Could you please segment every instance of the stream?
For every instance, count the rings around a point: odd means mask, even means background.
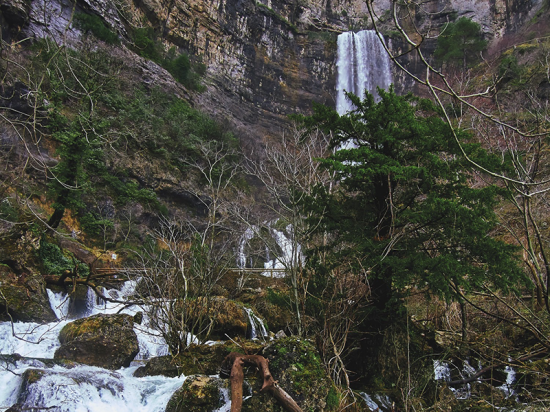
[[[171,396],[185,382],[186,376],[174,378],[155,376],[137,378],[133,376],[134,371],[143,364],[143,359],[168,354],[167,346],[163,339],[144,326],[135,324],[134,329],[138,337],[140,352],[130,367],[113,371],[92,366],[80,365],[70,367],[57,365],[52,361],[55,351],[60,345],[58,338],[59,331],[69,322],[76,318],[69,319],[67,294],[48,291],[51,305],[60,321],[47,324],[1,322],[0,327],[0,367],[0,411],[7,410],[16,403],[24,410],[73,411],[153,412],[164,411]],[[101,302],[90,289],[88,296],[85,317],[101,313],[110,314],[119,312],[133,315],[139,310],[135,307],[123,308],[123,304],[116,304]],[[112,289],[104,291],[114,298],[122,299],[134,289],[134,282],[127,282],[121,290]],[[40,379],[32,379],[35,375]],[[23,377],[26,372],[27,380]]]

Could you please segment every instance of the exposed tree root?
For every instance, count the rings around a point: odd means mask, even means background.
[[[254,366],[261,372],[263,380],[263,384],[260,392],[265,392],[271,394],[283,407],[287,412],[302,412],[302,410],[288,393],[283,390],[272,377],[268,367],[268,361],[265,357],[258,355],[245,355],[235,352],[231,352],[224,360],[222,364],[222,374],[230,371],[229,375],[231,384],[231,412],[241,412],[242,407],[243,389],[244,375],[243,366]]]

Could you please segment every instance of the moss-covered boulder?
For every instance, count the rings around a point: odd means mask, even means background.
[[[139,368],[135,371],[134,376],[139,377],[157,375],[161,375],[169,377],[196,375],[200,374],[209,375],[214,375],[219,373],[222,362],[229,353],[245,349],[246,353],[256,354],[260,353],[264,346],[260,343],[253,341],[242,341],[239,345],[230,341],[222,344],[212,345],[192,345],[184,352],[176,356],[163,356],[150,359],[147,364]]]
[[[213,322],[210,334],[210,339],[217,340],[226,340],[228,336],[232,338],[239,337],[246,337],[248,328],[248,317],[241,304],[223,297],[213,297],[206,302],[202,297],[187,307],[189,322],[192,324],[199,322],[198,318],[211,319]]]
[[[105,315],[100,314],[87,318],[77,320],[66,325],[61,331],[59,337],[61,346],[54,355],[54,359],[66,359],[90,365],[111,369],[116,369],[129,366],[139,351],[138,339],[133,329],[134,323],[133,317],[125,314]]]
[[[263,356],[270,360],[269,367],[274,378],[278,383],[299,405],[305,411],[311,410],[318,411],[329,411],[336,410],[339,402],[329,376],[327,376],[317,349],[311,341],[294,337],[286,337],[278,340],[267,346],[263,351]],[[259,378],[256,382],[250,381],[253,388],[253,396],[243,401],[243,412],[255,412],[260,410],[264,411],[283,412],[283,408],[270,395],[258,392],[263,382]]]
[[[0,320],[5,321],[10,320],[17,321],[42,323],[55,321],[57,318],[50,305],[43,277],[36,273],[22,272],[18,275],[13,271],[11,267],[5,264],[0,264]]]
[[[166,412],[211,412],[222,406],[224,399],[221,389],[228,387],[228,381],[216,377],[200,376],[190,376],[185,381],[181,388],[175,392],[169,401],[166,408]]]

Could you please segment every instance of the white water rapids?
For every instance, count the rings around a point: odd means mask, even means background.
[[[73,319],[69,320],[69,301],[66,293],[57,293],[47,290],[51,305],[59,320],[48,324],[0,322],[0,354],[7,355],[17,354],[22,357],[4,356],[0,355],[0,411],[4,411],[16,403],[25,410],[47,410],[57,412],[110,412],[163,412],[172,394],[181,387],[186,377],[169,378],[161,376],[133,377],[133,373],[141,365],[134,361],[133,366],[114,371],[86,365],[66,366],[53,365],[48,360],[53,358],[56,350],[60,345],[58,338],[60,330]],[[140,351],[135,360],[141,360],[168,354],[167,345],[159,335],[147,327],[147,319],[145,315],[142,325],[134,324],[134,329],[138,338]],[[123,304],[105,302],[88,289],[86,316],[120,313],[135,315],[140,309],[135,306],[127,307]],[[268,333],[262,321],[251,309],[245,308],[251,327],[251,338],[267,337]],[[133,293],[136,283],[128,280],[120,290],[112,289],[102,291],[115,299],[122,301]],[[226,401],[217,412],[228,412],[230,405],[228,392],[222,390],[220,395]],[[23,376],[29,368],[41,378],[24,380]],[[24,388],[26,382],[33,382]]]
[[[42,325],[34,323],[18,323],[0,322],[0,354],[18,354],[25,358],[18,359],[4,358],[0,359],[0,410],[5,410],[17,402],[24,409],[31,409],[35,408],[61,412],[70,411],[157,412],[164,411],[171,396],[182,384],[186,377],[170,378],[159,376],[136,378],[132,375],[139,365],[114,371],[83,365],[73,367],[51,366],[46,359],[53,359],[55,351],[60,345],[58,338],[59,331],[68,323],[68,300],[65,293],[55,293],[48,290],[51,305],[60,321]],[[145,326],[135,324],[135,329],[141,350],[136,359],[143,359],[167,354],[167,346],[161,338]],[[109,314],[120,312],[134,315],[139,309],[135,307],[123,308],[122,304],[99,302],[92,291],[88,296],[88,316],[100,313]],[[121,299],[132,292],[135,284],[128,281],[121,290],[112,289],[104,291],[113,297]],[[24,388],[22,375],[29,369],[38,370],[42,378]],[[19,396],[23,391],[25,396]]]

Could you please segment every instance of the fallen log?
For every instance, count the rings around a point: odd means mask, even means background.
[[[230,371],[229,376],[231,384],[231,408],[230,412],[241,412],[242,404],[244,375],[243,366],[254,366],[260,371],[263,379],[263,383],[260,392],[268,393],[276,399],[287,412],[302,412],[302,410],[288,393],[281,388],[273,378],[269,370],[268,361],[265,357],[258,355],[245,355],[235,352],[231,352],[222,363],[222,368],[221,376],[226,375]]]

